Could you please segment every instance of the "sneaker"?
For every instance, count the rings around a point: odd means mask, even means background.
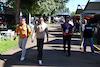
[[[86,53],[88,52],[84,52],[82,53]]]
[[[42,60],[39,60],[39,65],[42,65]]]
[[[26,57],[21,57],[20,61],[21,60],[22,62],[25,58]]]
[[[68,56],[72,55],[70,54],[66,55]]]
[[[92,53],[92,55],[97,55],[99,53]]]

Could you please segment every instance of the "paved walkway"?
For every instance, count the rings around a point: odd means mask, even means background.
[[[66,53],[63,52],[63,46],[62,33],[60,32],[61,28],[60,30],[60,24],[57,24],[49,26],[49,41],[47,44],[46,39],[45,37],[45,41],[43,55],[43,67],[56,67],[60,66],[71,67],[100,67],[100,54],[94,55],[93,56],[90,52],[91,52],[90,46],[87,47],[87,51],[88,53],[85,54],[83,53],[82,52],[79,48],[80,48],[80,37],[79,35],[75,35],[72,37],[71,46],[71,55],[69,58],[67,55],[67,44],[66,47]],[[36,44],[36,40],[32,43],[31,44],[31,39],[28,39],[27,46],[26,45],[27,49],[26,58],[24,61],[20,61],[21,51],[21,50],[18,46],[13,49],[6,52],[1,55],[0,56],[0,67],[40,67],[38,66],[37,55]]]

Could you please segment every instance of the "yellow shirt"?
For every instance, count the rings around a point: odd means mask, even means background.
[[[15,37],[19,31],[19,38],[22,39],[23,39],[29,36],[31,32],[29,26],[25,24],[25,25],[19,24],[21,25],[18,25],[16,30],[15,33]]]

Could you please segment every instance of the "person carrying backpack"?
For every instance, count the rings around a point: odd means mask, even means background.
[[[31,32],[29,27],[26,23],[26,18],[23,17],[21,20],[21,24],[18,25],[16,30],[15,33],[14,39],[15,41],[18,31],[19,33],[19,46],[22,50],[22,52],[21,59],[19,60],[23,61],[25,59],[26,49],[25,47],[26,45],[27,40]]]

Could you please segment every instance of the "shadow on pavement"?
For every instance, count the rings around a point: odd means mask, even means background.
[[[94,57],[99,58],[99,55],[97,55],[95,56],[90,53],[86,54],[83,53],[79,51],[75,51],[73,50],[71,51],[71,55],[69,58],[67,55],[67,48],[65,53],[64,54],[63,50],[59,49],[56,48],[64,48],[59,45],[63,45],[62,44],[63,40],[61,39],[56,39],[54,40],[53,40],[49,42],[44,44],[44,45],[49,44],[53,45],[54,43],[54,46],[49,46],[47,47],[51,47],[53,48],[48,50],[44,49],[43,52],[43,66],[56,66],[54,67],[63,66],[78,67],[85,67],[83,66],[92,67],[98,67],[100,63],[99,63],[100,61],[99,60],[94,58]],[[33,47],[27,49],[26,58],[24,61],[20,61],[20,59],[21,51],[18,52],[12,55],[0,55],[0,59],[4,61],[5,61],[4,66],[2,67],[10,67],[14,66],[14,67],[29,66],[27,67],[32,66],[38,66],[37,55],[38,54],[36,49],[33,49],[37,46],[33,46]],[[55,46],[55,44],[56,44],[60,46]]]
[[[43,44],[51,44],[49,45],[54,44],[63,44],[63,40],[61,39],[57,39],[50,41],[46,43]]]
[[[66,46],[66,51],[64,54],[63,50],[63,46],[62,48],[63,44],[63,40],[61,39],[55,39],[48,42],[49,43],[44,43],[44,45],[48,46],[48,48],[50,47],[51,49],[47,49],[47,48],[43,50],[43,66],[52,66],[56,67],[60,66],[73,67],[100,67],[100,55],[93,55],[90,53],[85,54],[79,51],[80,50],[75,47],[76,49],[78,50],[74,51],[76,50],[71,50],[71,55],[69,58],[67,55],[67,48]],[[10,55],[0,55],[0,60],[3,60],[4,62],[4,66],[2,67],[27,67],[25,66],[29,67],[34,66],[34,67],[38,66],[37,55],[38,53],[36,49],[33,49],[37,46],[33,46],[33,47],[27,49],[26,56],[25,60],[24,61],[20,61],[21,51],[14,53],[16,54]],[[56,28],[58,29],[53,30],[55,31],[49,30],[49,32],[58,32],[55,34],[50,34],[53,35],[56,37],[62,37],[62,34],[57,33],[60,32],[61,32],[59,26],[51,26]],[[78,45],[79,47],[80,42],[79,40],[72,40],[71,43],[73,45]],[[75,35],[71,38],[80,38],[80,36]],[[71,49],[75,48],[74,47],[72,48]]]
[[[93,57],[95,57],[99,58],[99,56],[94,56],[90,53],[86,54],[82,53],[79,51],[71,51],[71,55],[69,58],[67,55],[67,49],[65,54],[62,50],[52,49],[54,50],[44,50],[43,53],[44,53],[43,58],[43,66],[56,66],[54,67],[63,66],[78,67],[82,67],[86,66],[91,67],[98,67],[99,65],[99,64],[98,60]],[[27,66],[27,67],[34,66],[38,66],[37,57],[37,51],[33,49],[27,49],[26,59],[23,61],[18,60],[20,59],[21,51],[16,53],[12,55],[1,55],[0,58],[5,61],[4,66],[5,67],[10,67],[14,66],[15,67],[19,67],[24,66],[22,67]],[[5,60],[6,59],[8,60]]]
[[[60,34],[50,34],[53,35],[56,37],[62,37],[64,35]]]

